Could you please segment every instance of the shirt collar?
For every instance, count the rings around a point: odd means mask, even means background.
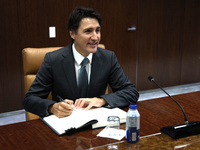
[[[72,49],[75,60],[78,65],[80,65],[83,60],[85,57],[80,54],[75,48],[74,44],[73,42]],[[86,57],[89,59],[89,63],[93,62],[92,61],[93,53],[91,53]]]

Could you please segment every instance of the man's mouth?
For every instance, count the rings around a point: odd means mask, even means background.
[[[98,43],[99,42],[95,42],[93,43],[89,43],[89,45],[97,45]]]
[[[98,43],[97,42],[95,43],[88,43],[89,45],[94,47],[95,45],[96,47]]]

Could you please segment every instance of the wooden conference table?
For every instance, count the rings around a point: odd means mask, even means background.
[[[200,135],[196,135],[188,137],[175,140],[160,132],[160,128],[166,126],[171,125],[180,124],[184,123],[183,115],[179,107],[168,97],[154,99],[138,102],[138,108],[141,116],[140,137],[140,142],[132,144],[126,142],[125,137],[120,141],[116,140],[98,137],[96,136],[103,128],[92,130],[81,131],[81,132],[68,136],[69,135],[58,136],[48,127],[40,120],[34,120],[18,123],[8,125],[0,126],[0,149],[6,150],[9,149],[21,150],[25,149],[48,150],[48,149],[55,150],[72,150],[93,149],[100,150],[117,149],[121,150],[132,149],[172,149],[179,149],[177,150],[186,149],[200,149]],[[200,92],[196,92],[190,93],[173,96],[183,107],[187,115],[188,121],[200,121],[200,115],[199,111],[200,101]],[[120,128],[125,129],[125,124],[122,124]],[[125,108],[126,111],[129,108]]]

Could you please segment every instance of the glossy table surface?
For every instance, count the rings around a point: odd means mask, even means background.
[[[172,149],[193,148],[198,149],[200,146],[200,135],[192,136],[175,140],[171,138],[164,134],[160,134],[160,128],[165,126],[178,124],[182,124],[184,121],[183,115],[179,107],[168,97],[163,98],[155,99],[138,102],[138,107],[141,117],[140,135],[141,137],[139,143],[130,144],[126,142],[124,137],[121,141],[116,140],[98,137],[96,136],[103,128],[92,130],[81,131],[81,132],[68,136],[69,135],[58,136],[48,127],[40,120],[34,120],[18,123],[8,125],[0,126],[0,148],[7,149],[43,149],[41,150],[49,149],[53,150],[55,149],[59,150],[66,149],[72,150],[74,149],[78,150],[87,149],[160,149]],[[191,93],[173,96],[182,106],[186,113],[189,121],[200,121],[200,115],[199,111],[200,101],[200,91]],[[122,124],[120,128],[125,129],[125,124]],[[152,136],[147,136],[147,135],[157,134]],[[127,111],[128,107],[124,109]]]
[[[154,135],[145,137],[142,137],[138,143],[131,144],[126,142],[126,141],[115,142],[115,143],[105,145],[93,148],[89,148],[92,150],[94,149],[97,150],[107,150],[111,149],[124,150],[162,150],[200,150],[200,135],[196,135],[184,138],[181,138],[177,140],[175,140],[164,134],[159,133],[158,135]]]

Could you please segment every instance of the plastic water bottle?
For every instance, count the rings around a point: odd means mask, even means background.
[[[126,138],[127,142],[134,143],[138,142],[139,140],[140,124],[140,115],[137,109],[137,105],[135,104],[131,104],[130,103],[129,108],[126,118]]]

